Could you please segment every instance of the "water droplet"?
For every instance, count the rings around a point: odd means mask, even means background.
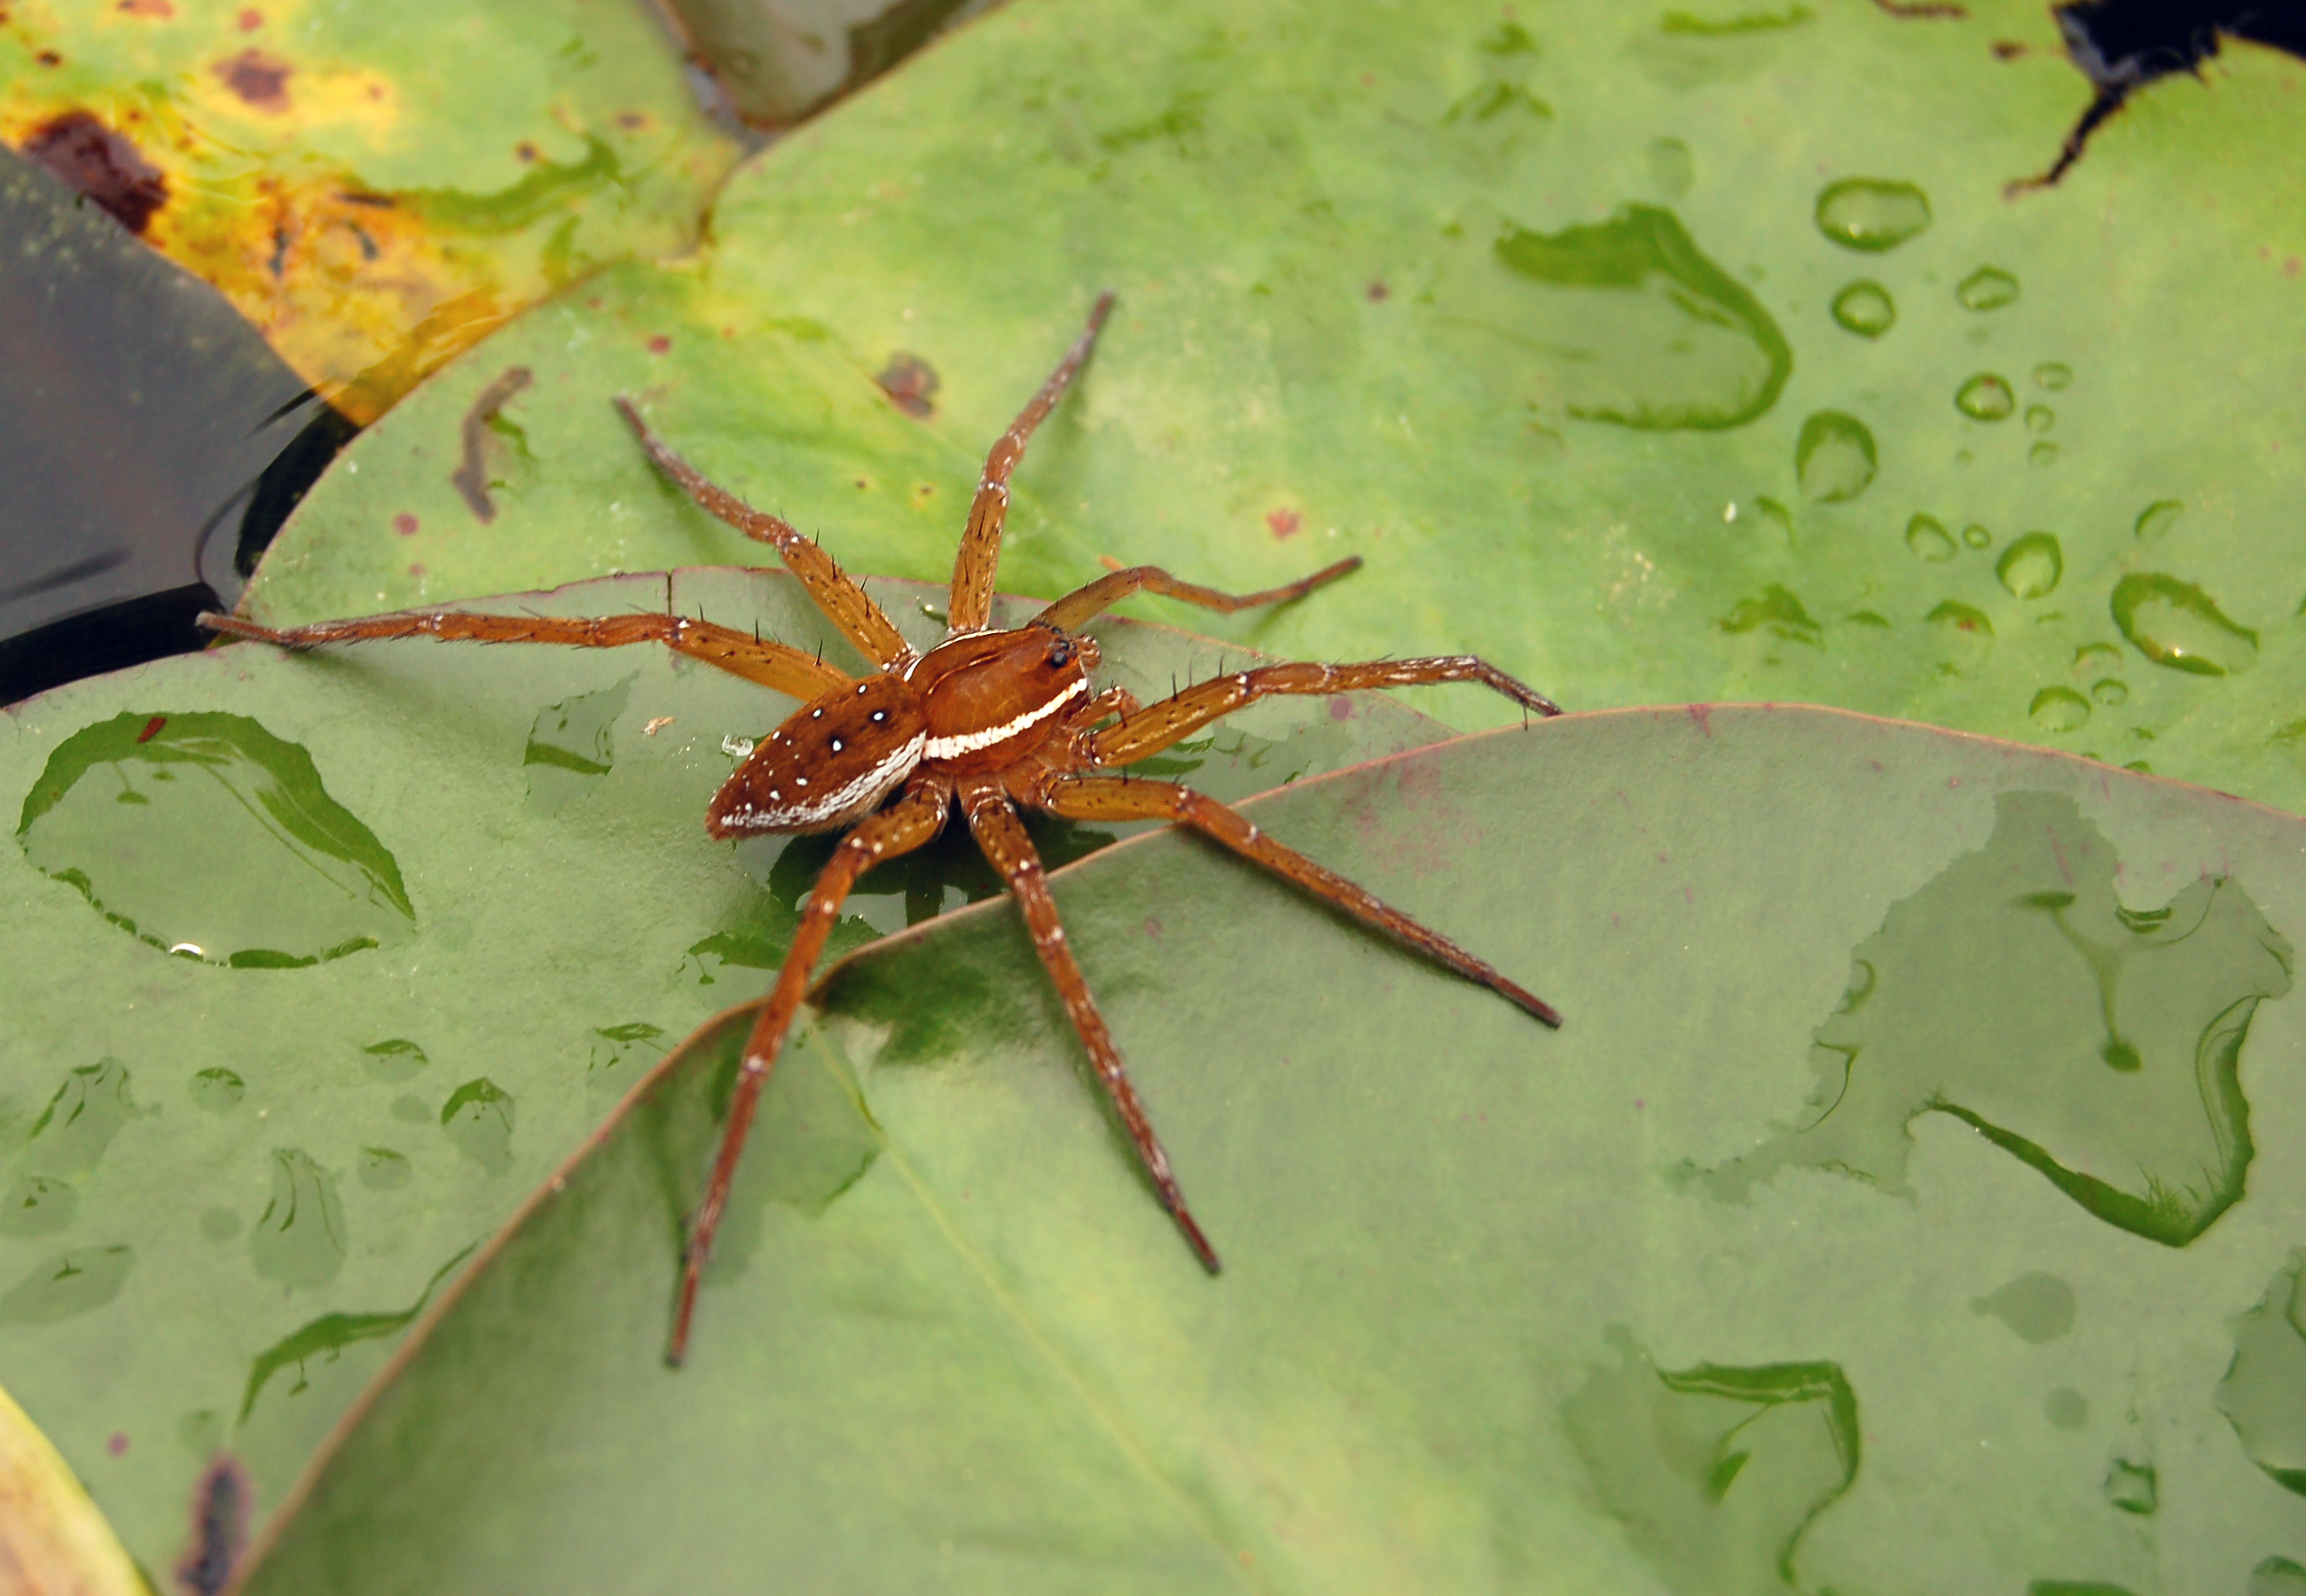
[[[1678,199],[1687,192],[1694,178],[1694,165],[1689,147],[1681,139],[1660,138],[1651,141],[1645,151],[1645,162],[1651,183],[1664,198]]]
[[[76,1194],[72,1185],[60,1178],[30,1174],[21,1176],[0,1199],[0,1235],[27,1237],[52,1233],[68,1228],[76,1210]]]
[[[2064,1430],[2079,1430],[2088,1423],[2088,1404],[2080,1393],[2069,1387],[2061,1386],[2046,1394],[2043,1408],[2045,1418],[2055,1428]]]
[[[139,1115],[131,1097],[129,1071],[116,1060],[108,1058],[70,1070],[33,1123],[19,1161],[20,1172],[72,1180],[93,1171],[116,1134]]]
[[[1990,546],[1993,540],[1990,531],[1980,524],[1971,523],[1965,526],[1961,534],[1963,542],[1971,548],[1982,550]]]
[[[515,1101],[512,1096],[485,1078],[478,1078],[455,1089],[440,1111],[440,1120],[452,1143],[465,1155],[482,1165],[491,1176],[502,1175],[511,1168],[510,1142],[514,1126]]]
[[[1575,417],[1644,430],[1726,429],[1751,421],[1773,405],[1791,369],[1792,353],[1767,312],[1747,289],[1703,253],[1671,211],[1630,204],[1604,222],[1545,234],[1508,224],[1491,247],[1489,264],[1479,270],[1451,268],[1436,291],[1444,309],[1491,347],[1502,337],[1529,360],[1547,403]]]
[[[723,753],[733,758],[740,760],[747,758],[753,753],[756,744],[754,739],[732,734],[725,736],[722,740],[721,747]]]
[[[2015,302],[2020,296],[2019,281],[2008,272],[1989,266],[1980,268],[1964,278],[1956,288],[1956,300],[1963,308],[1975,312],[1985,312],[2001,308]]]
[[[2156,501],[2140,513],[2135,525],[2135,535],[2141,542],[2150,542],[2158,541],[2171,530],[2183,512],[2182,502],[2175,500]]]
[[[395,1082],[409,1079],[425,1068],[429,1061],[421,1046],[409,1038],[395,1037],[372,1044],[363,1048],[366,1071],[372,1078],[381,1081]]]
[[[2293,1493],[2306,1496],[2306,1430],[2298,1419],[2306,1410],[2306,1331],[2300,1283],[2306,1252],[2293,1251],[2286,1264],[2274,1274],[2259,1302],[2229,1324],[2235,1352],[2212,1400],[2231,1423],[2246,1455],[2273,1481]]]
[[[0,1324],[31,1325],[55,1324],[103,1306],[117,1296],[134,1258],[132,1249],[124,1245],[75,1250],[42,1259],[15,1285],[0,1296]]]
[[[1959,551],[1955,540],[1940,521],[1926,513],[1917,513],[1909,519],[1905,534],[1905,542],[1910,552],[1927,562],[1941,563],[1952,559]]]
[[[1955,404],[1960,411],[1973,419],[1987,422],[1998,422],[2010,416],[2015,409],[2015,396],[2010,385],[1999,376],[1990,373],[1978,373],[1968,380],[1956,394]]]
[[[2025,423],[2028,430],[2037,434],[2048,432],[2054,424],[2055,414],[2049,406],[2039,404],[2028,406],[2024,414]]]
[[[2046,596],[2057,587],[2063,573],[2061,543],[2052,533],[2037,531],[2011,541],[1996,561],[1995,573],[2005,589],[2022,601]]]
[[[664,1054],[670,1044],[664,1029],[646,1021],[634,1021],[593,1030],[586,1079],[588,1088],[621,1092],[629,1087],[639,1073]]]
[[[1924,619],[1934,629],[1941,658],[1939,668],[1943,674],[1961,675],[1979,667],[1991,653],[1994,644],[1994,631],[1989,619],[1977,608],[1956,601],[1944,601],[1934,607]]]
[[[1786,1583],[1781,1570],[1801,1557],[1807,1528],[1853,1484],[1859,1463],[1860,1425],[1857,1395],[1842,1368],[1829,1361],[1738,1366],[1707,1364],[1684,1370],[1662,1370],[1621,1327],[1606,1333],[1618,1355],[1614,1364],[1596,1363],[1560,1409],[1562,1428],[1585,1469],[1587,1489],[1623,1524],[1626,1541],[1660,1574],[1661,1589],[1757,1592]]]
[[[330,1312],[303,1324],[252,1359],[238,1421],[244,1426],[261,1393],[274,1375],[288,1369],[301,1370],[315,1359],[332,1359],[343,1349],[356,1343],[394,1337],[415,1319],[444,1278],[473,1251],[477,1242],[465,1245],[434,1273],[414,1304],[400,1311]]]
[[[308,753],[242,716],[209,713],[167,714],[161,730],[140,741],[154,716],[134,712],[82,729],[56,747],[25,801],[18,835],[32,864],[76,889],[111,922],[159,949],[204,949],[186,955],[238,968],[295,968],[398,940],[413,928],[414,915],[394,858],[363,823],[328,796]],[[147,801],[124,807],[114,801],[121,791],[135,791]]]
[[[2101,705],[2114,707],[2125,703],[2130,692],[2124,681],[2114,678],[2105,678],[2093,683],[2090,690],[2092,697]]]
[[[607,688],[579,695],[538,711],[522,759],[527,770],[527,807],[532,814],[548,816],[585,792],[614,766],[613,728],[626,707],[636,673]]]
[[[2195,674],[2219,676],[2242,672],[2256,663],[2259,634],[2229,619],[2199,587],[2160,573],[2131,573],[2117,584],[2111,599],[2112,616],[2124,636],[2155,663]]]
[[[389,1148],[372,1146],[363,1148],[358,1173],[361,1182],[365,1188],[374,1191],[395,1191],[406,1186],[412,1178],[412,1165],[405,1155]]]
[[[2073,376],[2072,369],[2064,363],[2053,362],[2039,363],[2034,370],[2033,376],[2037,386],[2046,391],[2060,391],[2070,386]]]
[[[1877,457],[1875,440],[1869,430],[1858,418],[1841,412],[1821,411],[1807,417],[1800,431],[1796,451],[1797,475],[1805,496],[1817,502],[1840,502],[1854,499],[1864,491],[1877,473]]]
[[[241,1221],[237,1213],[231,1208],[219,1206],[211,1208],[202,1213],[199,1224],[201,1235],[211,1243],[220,1243],[230,1240],[238,1234],[241,1229]]]
[[[176,1438],[192,1456],[205,1463],[221,1447],[225,1438],[222,1415],[215,1410],[199,1409],[188,1412],[180,1418],[175,1428]]]
[[[1891,295],[1880,284],[1862,279],[1849,283],[1836,294],[1830,307],[1833,318],[1845,330],[1870,338],[1878,338],[1895,324],[1895,306]]]
[[[394,1119],[406,1122],[421,1124],[431,1122],[433,1115],[430,1108],[422,1099],[411,1095],[405,1094],[394,1100],[389,1110]]]
[[[251,1258],[260,1276],[294,1288],[319,1286],[331,1281],[340,1270],[347,1251],[346,1224],[333,1178],[308,1155],[298,1148],[274,1148],[272,1154],[270,1197],[250,1233]]]
[[[2244,1596],[2306,1596],[2306,1566],[2286,1557],[2269,1555],[2256,1565],[2250,1575]]]
[[[1947,1113],[2071,1201],[2080,1214],[2175,1250],[2195,1240],[2243,1196],[2253,1152],[2239,1064],[2258,1005],[2291,989],[2292,951],[2236,877],[2197,876],[2148,912],[2169,911],[2149,925],[2122,900],[2144,887],[2144,875],[2065,793],[2009,789],[1994,794],[1993,834],[1887,910],[1879,930],[1852,949],[1851,967],[1870,966],[1872,991],[1860,1009],[1823,1018],[1813,1037],[1814,1100],[1770,1110],[1778,1123],[1801,1125],[1703,1178],[1716,1195],[1733,1200],[1784,1168],[1840,1172],[1888,1195],[1908,1194],[1914,1142],[1906,1130],[1918,1114]],[[2306,1348],[2293,1322],[2284,1424],[2297,1444],[2291,1466],[2306,1468],[2306,1428],[2289,1416],[2306,1412]],[[2016,1034],[2030,1037],[2021,1055],[2008,1049]],[[2141,1068],[2111,1068],[2123,1055]]]
[[[1761,594],[1742,600],[1717,623],[1722,631],[1738,635],[1764,627],[1779,638],[1817,644],[1821,639],[1821,627],[1808,614],[1796,595],[1781,585],[1769,585]]]
[[[2030,1271],[2017,1277],[1989,1295],[1971,1301],[1973,1311],[2000,1319],[2024,1342],[2038,1345],[2070,1334],[2075,1319],[2076,1299],[2070,1284],[2058,1276],[2041,1271]]]
[[[1979,610],[1957,601],[1945,601],[1934,607],[1925,619],[1930,624],[1959,630],[1965,633],[1990,637],[1994,635],[1990,619]]]
[[[2063,733],[2077,730],[2088,721],[2091,713],[2089,702],[2080,694],[2062,685],[2042,688],[2034,697],[2029,707],[2029,715],[2036,725],[2049,732]]]
[[[2118,1510],[2139,1516],[2152,1515],[2159,1503],[2157,1473],[2153,1464],[2116,1458],[2113,1460],[2103,1487],[2106,1501]]]
[[[2059,457],[2059,446],[2054,442],[2044,440],[2034,443],[2028,453],[2028,463],[2035,466],[2046,466],[2054,463]]]
[[[226,1113],[238,1105],[245,1094],[245,1083],[236,1072],[224,1067],[215,1067],[196,1072],[188,1088],[192,1101],[202,1109],[214,1114]]]
[[[1849,248],[1869,252],[1887,252],[1928,227],[1932,215],[1924,192],[1909,183],[1852,177],[1832,183],[1819,193],[1815,209],[1816,226],[1826,237]]]
[[[2107,670],[2118,671],[2123,668],[2124,657],[2117,645],[2105,642],[2094,642],[2077,648],[2071,669],[2078,675]]]

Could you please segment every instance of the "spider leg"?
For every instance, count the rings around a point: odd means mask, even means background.
[[[1053,602],[1034,619],[1063,630],[1075,630],[1113,604],[1141,590],[1225,613],[1292,601],[1361,567],[1362,558],[1354,555],[1294,582],[1247,595],[1235,595],[1183,581],[1156,566],[1121,568],[1107,560],[1111,573]]]
[[[1022,912],[1036,949],[1160,1199],[1205,1267],[1213,1274],[1221,1268],[1217,1256],[1191,1215],[1169,1163],[1066,941],[1039,859],[1004,792],[993,780],[978,780],[963,785],[960,801],[970,829],[984,854],[1005,879]]]
[[[989,621],[1001,539],[1010,497],[1008,482],[1034,430],[1046,416],[1084,363],[1114,303],[1112,291],[1100,294],[1080,334],[1040,388],[989,451],[957,554],[948,604],[948,636],[985,629]]]
[[[1495,969],[1351,882],[1267,836],[1258,825],[1213,798],[1173,783],[1105,777],[1061,777],[1041,782],[1027,800],[1063,818],[1093,821],[1160,819],[1183,824],[1333,905],[1430,959],[1495,992],[1550,1026],[1559,1027],[1561,1016],[1549,1004],[1507,978]]]
[[[1065,718],[1064,726],[1069,730],[1086,728],[1109,717],[1124,717],[1138,713],[1142,707],[1140,701],[1126,688],[1115,687],[1097,694]]]
[[[850,684],[853,678],[799,650],[729,627],[664,613],[641,612],[596,619],[481,614],[450,611],[413,611],[275,629],[231,615],[206,613],[197,618],[201,627],[235,637],[297,649],[337,643],[415,636],[497,643],[539,643],[588,647],[612,647],[653,642],[785,695],[805,700]]]
[[[817,878],[775,984],[746,1040],[735,1090],[705,1195],[691,1218],[675,1325],[667,1360],[677,1366],[685,1357],[697,1292],[762,1090],[808,987],[809,975],[837,920],[839,909],[858,879],[875,864],[922,847],[941,832],[952,798],[949,784],[935,779],[918,779],[899,803],[866,819],[842,840]]]
[[[731,493],[710,482],[651,431],[633,405],[620,395],[612,400],[658,469],[681,487],[699,506],[744,534],[773,546],[790,572],[802,583],[817,606],[867,658],[883,668],[909,663],[917,656],[886,617],[861,586],[842,573],[830,556],[781,517],[753,508]]]
[[[1474,656],[1456,656],[1334,665],[1296,662],[1252,669],[1199,684],[1132,715],[1128,721],[1093,735],[1087,745],[1097,764],[1124,764],[1157,753],[1193,731],[1255,700],[1271,695],[1320,695],[1371,688],[1470,681],[1488,686],[1541,715],[1550,716],[1563,713],[1552,701]]]

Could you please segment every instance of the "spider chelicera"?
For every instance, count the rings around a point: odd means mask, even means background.
[[[1009,631],[988,627],[1011,477],[1030,437],[1083,364],[1114,302],[1101,294],[1081,335],[988,456],[954,562],[945,641],[923,654],[910,647],[873,600],[807,537],[708,482],[652,433],[628,399],[613,401],[655,465],[710,513],[774,549],[823,611],[875,669],[861,679],[796,648],[702,620],[652,612],[581,619],[423,610],[274,629],[234,616],[202,615],[201,624],[222,633],[289,647],[408,636],[606,647],[653,641],[805,703],[755,748],[710,802],[705,825],[714,838],[850,829],[820,874],[774,986],[749,1033],[705,1197],[692,1217],[669,1361],[685,1357],[697,1289],[761,1094],[847,894],[871,866],[929,843],[956,808],[1021,906],[1035,947],[1159,1197],[1205,1267],[1218,1270],[1071,951],[1017,805],[1079,821],[1165,820],[1185,825],[1557,1027],[1558,1012],[1482,960],[1274,839],[1224,804],[1174,784],[1106,773],[1151,755],[1259,697],[1476,681],[1547,717],[1562,712],[1550,700],[1474,656],[1261,666],[1204,681],[1149,707],[1121,688],[1091,689],[1098,647],[1080,629],[1109,606],[1142,590],[1226,613],[1295,599],[1360,566],[1352,557],[1285,586],[1240,596],[1183,582],[1155,567],[1116,568]]]

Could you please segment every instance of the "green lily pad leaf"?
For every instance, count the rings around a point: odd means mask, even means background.
[[[1828,711],[1722,708],[1570,715],[1307,779],[1247,802],[1260,826],[1464,942],[1563,1008],[1559,1033],[1183,834],[1132,838],[1051,878],[1074,948],[1226,1272],[1206,1276],[1156,1203],[1102,1101],[1012,907],[990,902],[884,939],[830,970],[765,1095],[684,1369],[662,1364],[684,1216],[698,1197],[751,1010],[722,1014],[672,1054],[443,1295],[277,1518],[247,1589],[543,1588],[655,1579],[713,1589],[765,1566],[840,1588],[1454,1591],[1559,1583],[1679,1592],[2153,1586],[2172,1575],[2226,1589],[2295,1541],[2293,1494],[2260,1471],[2296,1415],[2235,1418],[2292,1402],[2297,1339],[2275,1306],[2242,1324],[2294,1241],[2306,1165],[2280,1108],[2251,1117],[2306,1037],[2283,942],[2306,921],[2306,821],[2072,758]],[[2134,1158],[2166,1184],[2247,1119],[2249,1180],[2180,1245],[2140,1246],[2136,1205],[2079,1199],[2035,1152],[2127,1191]],[[1823,1042],[1858,1054],[1841,1115],[1897,1146],[1761,1169]],[[2215,1390],[2201,1350],[2250,1338],[2259,1361]],[[1737,1166],[1750,1179],[1736,1198],[1678,1171]],[[2065,858],[2071,900],[2051,905],[2040,873]],[[2186,1497],[2220,1504],[2200,1519],[2158,1511]]]
[[[175,1565],[196,1481],[220,1447],[243,1460],[249,1504],[260,1519],[467,1250],[500,1225],[631,1084],[713,1011],[766,989],[825,840],[713,841],[701,820],[740,742],[773,730],[791,701],[657,649],[488,648],[414,640],[291,654],[235,644],[28,700],[0,722],[0,789],[29,815],[21,845],[0,849],[9,911],[0,928],[0,1382],[38,1395],[38,1417],[147,1568]],[[1405,704],[1373,696],[1263,704],[1170,751],[1168,769],[1228,798],[1439,739],[1446,730]],[[857,662],[787,576],[722,570],[612,580],[494,601],[500,609],[602,616],[670,605]],[[1001,890],[965,841],[865,881],[839,934],[844,950]],[[1140,622],[1097,624],[1106,680],[1150,698],[1263,655]],[[819,1162],[787,1160],[793,1203],[821,1206],[858,1171],[853,1146]],[[875,580],[872,588],[916,641],[942,635],[940,591]],[[1134,828],[1046,827],[1050,858],[1078,858]]]
[[[129,713],[83,729],[56,749],[24,801],[17,833],[28,858],[46,874],[74,886],[115,926],[170,953],[243,968],[302,966],[403,939],[414,917],[396,860],[366,824],[328,795],[308,753],[245,717],[215,713]],[[228,878],[253,868],[266,872],[274,890],[259,900],[229,891]]]
[[[699,108],[654,18],[626,5],[568,8],[524,0],[482,0],[448,14],[420,7],[368,9],[218,0],[124,0],[16,12],[0,39],[0,136],[227,297],[299,373],[357,422],[372,421],[425,374],[534,300],[609,260],[680,249],[738,149]]]
[[[2281,737],[2306,693],[2293,528],[2306,486],[2287,324],[2306,216],[2287,187],[2251,180],[2291,159],[2306,63],[2237,45],[2211,79],[2157,84],[2153,115],[2115,118],[2056,188],[2005,198],[2006,183],[2045,169],[2088,97],[2050,16],[2029,0],[1983,0],[1958,20],[1864,5],[1637,9],[1578,0],[1511,22],[1473,1],[1323,16],[1263,1],[1150,14],[1116,0],[1018,0],[739,167],[696,257],[602,274],[500,331],[357,442],[285,529],[250,599],[267,619],[312,620],[618,571],[740,559],[743,543],[653,479],[606,401],[639,396],[660,431],[716,480],[810,531],[857,568],[942,576],[979,462],[1106,286],[1120,306],[1081,381],[1039,432],[1018,475],[1004,581],[1049,595],[1091,577],[1099,554],[1249,589],[1357,551],[1370,567],[1320,605],[1211,628],[1297,658],[1473,651],[1576,707],[1737,700],[1812,701],[2048,744],[2306,811],[2306,741]],[[496,515],[485,527],[451,482],[483,395],[514,368],[534,377],[476,437]],[[1716,623],[1775,586],[1795,595],[1820,630],[1795,647]],[[2046,533],[2061,550],[2055,589],[2004,581],[2011,544]],[[2127,689],[2085,717],[2034,712],[2046,688],[2089,696],[2103,679]],[[1944,605],[1986,617],[1994,646],[1949,654]],[[1447,693],[1434,713],[1469,728],[1507,718],[1481,695]],[[2076,674],[2080,652],[2104,643],[2118,666]]]

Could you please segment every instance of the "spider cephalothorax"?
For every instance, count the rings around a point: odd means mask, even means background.
[[[1071,952],[1017,805],[1083,821],[1169,820],[1192,829],[1557,1026],[1552,1008],[1450,942],[1273,839],[1221,803],[1171,783],[1102,773],[1149,756],[1256,698],[1447,682],[1482,682],[1543,716],[1561,713],[1550,701],[1473,656],[1257,667],[1200,683],[1149,707],[1121,689],[1094,690],[1097,644],[1079,630],[1111,604],[1143,590],[1226,612],[1294,599],[1359,566],[1352,558],[1285,586],[1238,597],[1181,581],[1155,567],[1115,568],[1011,630],[988,626],[1011,475],[1029,438],[1085,360],[1114,299],[1100,295],[1079,339],[989,455],[955,560],[945,640],[923,654],[907,644],[872,600],[810,540],[707,482],[653,435],[628,400],[614,401],[656,465],[704,507],[745,533],[773,545],[825,614],[875,668],[861,679],[792,647],[713,624],[653,612],[590,619],[423,611],[272,629],[233,616],[202,616],[214,630],[291,647],[404,636],[611,647],[652,640],[805,702],[748,755],[711,801],[705,824],[715,837],[850,829],[820,874],[773,989],[749,1034],[706,1194],[692,1219],[670,1359],[684,1357],[696,1292],[758,1099],[847,894],[867,868],[932,841],[956,808],[1021,906],[1037,951],[1159,1196],[1208,1269],[1218,1269]]]

